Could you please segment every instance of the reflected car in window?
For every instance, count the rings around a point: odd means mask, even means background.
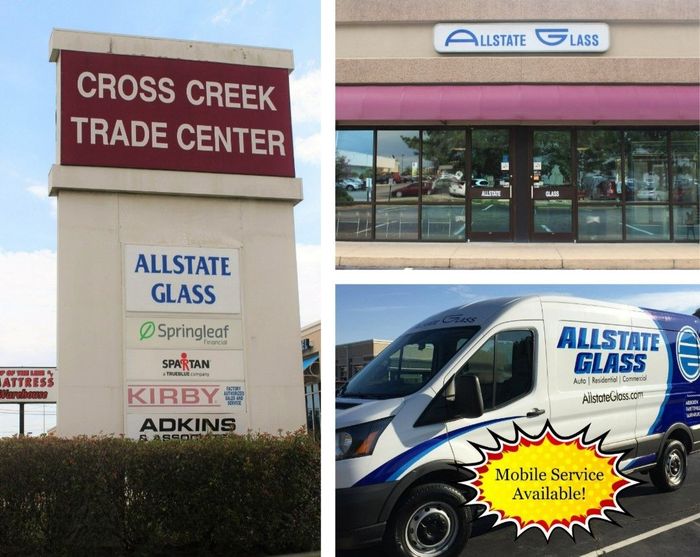
[[[431,195],[433,192],[433,186],[431,182],[423,182],[421,189],[418,182],[414,182],[391,190],[391,197],[417,197],[419,194],[419,187],[424,195]]]

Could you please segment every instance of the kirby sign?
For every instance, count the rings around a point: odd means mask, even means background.
[[[444,53],[519,52],[527,53],[534,52],[554,53],[563,52],[606,52],[609,47],[609,29],[606,23],[570,23],[548,22],[546,23],[491,23],[487,24],[465,23],[442,23],[434,26],[434,47],[437,52]]]

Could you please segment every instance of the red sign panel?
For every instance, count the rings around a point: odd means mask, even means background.
[[[286,69],[160,58],[67,51],[61,51],[61,92],[61,164],[69,165],[114,167],[293,177],[294,169],[288,73]]]

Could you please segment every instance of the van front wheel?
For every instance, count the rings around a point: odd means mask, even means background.
[[[671,439],[665,445],[655,468],[650,471],[650,478],[655,486],[661,491],[673,491],[679,488],[685,479],[687,470],[686,453],[686,449],[682,442]]]
[[[384,541],[385,549],[393,555],[404,557],[452,557],[458,555],[466,543],[471,531],[472,519],[472,509],[465,505],[466,501],[463,495],[455,488],[446,484],[435,483],[417,486],[409,491],[404,499],[394,511],[388,523]]]

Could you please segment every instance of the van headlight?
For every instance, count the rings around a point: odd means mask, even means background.
[[[394,416],[361,424],[342,429],[336,430],[336,460],[340,460],[371,455],[379,437]]]

